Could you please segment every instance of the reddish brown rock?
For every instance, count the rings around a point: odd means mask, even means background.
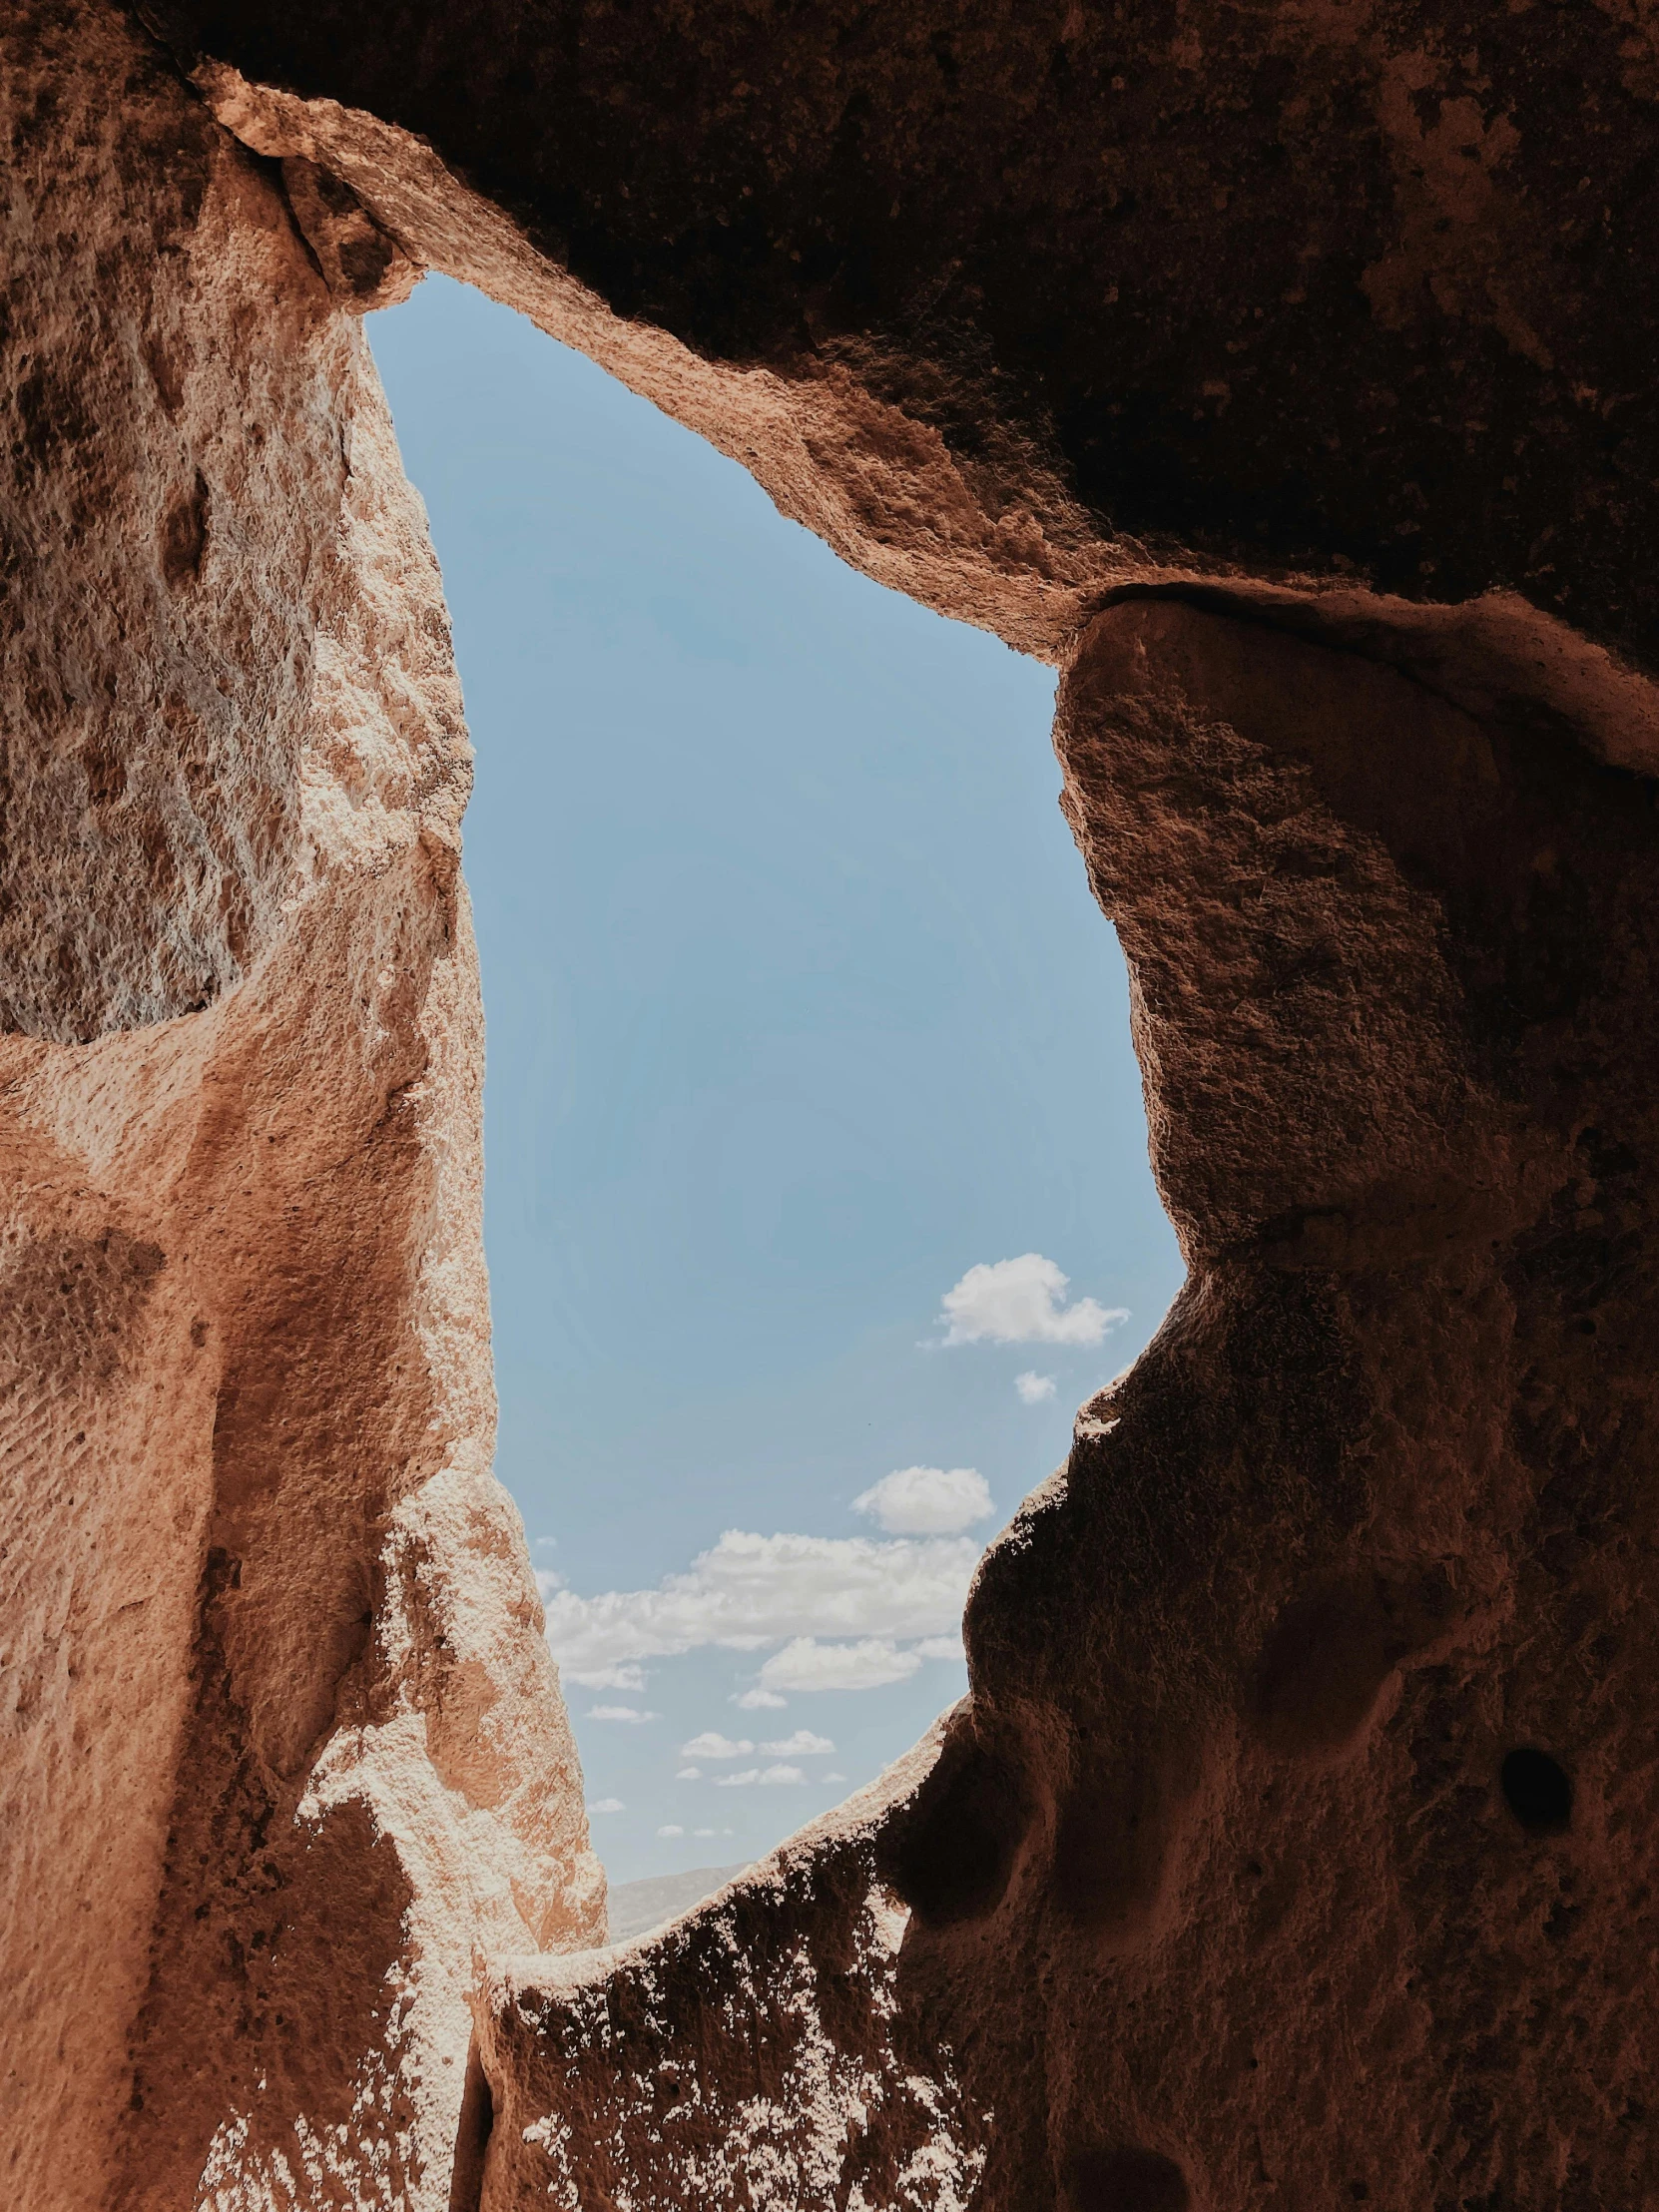
[[[1193,1272],[1138,1366],[1081,1411],[1073,1455],[987,1555],[967,1608],[971,1701],[950,1721],[937,1765],[872,1793],[856,1857],[841,1833],[813,1843],[826,1893],[805,1919],[812,1869],[794,1860],[609,1972],[508,1976],[490,2049],[511,2119],[482,2202],[524,2204],[569,2175],[584,2207],[627,2180],[654,2204],[978,2206],[1075,2212],[1369,2202],[1392,2208],[1641,2204],[1659,2187],[1648,2108],[1647,1961],[1659,1935],[1647,1696],[1655,1675],[1654,1400],[1643,1352],[1658,1320],[1642,1162],[1652,1156],[1656,821],[1648,785],[1515,716],[1481,723],[1386,668],[1170,601],[1137,600],[1099,618],[1065,680],[1057,729],[1069,818],[1129,957],[1157,1168]],[[744,2173],[667,2150],[805,2112],[795,2050],[815,2032],[868,2091],[819,2099],[818,2168],[756,2159]],[[883,2002],[859,2006],[819,1966],[798,2021],[771,2019],[760,1995],[836,1937],[855,1977],[882,1972]],[[932,2138],[880,2086],[918,2054],[940,2124]],[[890,1894],[912,1908],[895,1959],[852,1930]]]
[[[1082,1410],[1070,1466],[989,1557],[968,1608],[976,1709],[963,1734],[1016,1805],[970,1915],[934,1912],[903,1962],[948,2033],[982,2032],[968,2090],[1039,2050],[1048,2090],[1023,2141],[1001,2135],[986,2185],[1005,2202],[1046,2201],[1036,2170],[1079,2208],[1117,2201],[1101,2177],[1124,2145],[1179,2165],[1195,2203],[1595,2204],[1643,2202],[1659,2181],[1646,2107],[1641,1957],[1655,1938],[1647,1725],[1654,1402],[1637,1354],[1655,1315],[1642,1162],[1653,1153],[1654,815],[1648,787],[1515,714],[1480,724],[1385,670],[1171,604],[1139,603],[1102,617],[1066,678],[1057,733],[1071,817],[1096,889],[1129,952],[1158,1169],[1193,1273],[1157,1340],[1130,1376]],[[904,1850],[949,1869],[962,1817],[942,1775]]]
[[[628,5],[625,0],[400,0],[368,12],[343,0],[149,0],[186,66],[233,65],[245,78],[395,125],[631,325],[668,331],[731,392],[772,380],[805,430],[807,472],[730,419],[727,435],[785,505],[850,526],[952,611],[1060,644],[1067,590],[1147,566],[1372,586],[1407,599],[1451,605],[1503,588],[1652,665],[1659,432],[1650,403],[1659,314],[1647,276],[1659,208],[1659,67],[1651,18],[1637,4],[1492,6],[1488,0],[904,0]]]
[[[273,175],[228,137],[147,44],[99,8],[44,6],[9,12],[0,80],[8,125],[3,766],[0,1034],[0,1430],[5,1817],[0,2191],[19,2210],[282,2203],[446,2205],[479,1950],[589,1939],[603,1930],[603,1895],[515,1511],[488,1474],[492,1415],[478,1211],[479,1006],[456,834],[470,768],[436,570],[356,321],[337,311]]]
[[[1659,2193],[1651,2104],[1653,1527],[1654,779],[1653,58],[1622,9],[1014,7],[776,10],[401,2],[388,13],[180,0],[132,22],[86,0],[35,0],[6,19],[5,799],[0,863],[0,1230],[7,1946],[1,2171],[20,2206],[705,2207],[1109,2212],[1373,2203],[1410,2212],[1639,2205]],[[512,1509],[495,1485],[478,1205],[476,981],[456,856],[468,762],[436,573],[356,319],[427,265],[485,284],[704,432],[867,572],[1059,662],[1067,815],[1130,960],[1156,1167],[1192,1274],[1148,1354],[1080,1414],[1074,1452],[988,1555],[967,1609],[972,1699],[908,1763],[681,1925],[611,1957],[571,1748]]]

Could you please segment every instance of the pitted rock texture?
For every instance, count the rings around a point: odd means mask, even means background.
[[[5,690],[0,1034],[0,1681],[4,1687],[0,2192],[26,2212],[342,2204],[447,2208],[479,1952],[602,1936],[603,1893],[516,1514],[488,1473],[493,1413],[478,1213],[479,1008],[457,840],[470,764],[436,570],[356,321],[316,270],[276,176],[227,136],[146,39],[96,5],[12,8],[0,33],[7,172]]]
[[[4,846],[0,851],[0,1025],[66,1044],[205,1007],[241,978],[273,939],[301,851],[297,779],[312,642],[300,612],[309,572],[327,556],[341,461],[326,431],[337,378],[309,335],[316,308],[293,267],[285,211],[249,164],[232,161],[143,49],[107,28],[96,68],[73,16],[13,10],[7,103],[7,376],[0,523],[5,533]],[[260,509],[288,512],[288,528],[266,538],[249,524]],[[212,340],[241,323],[248,342],[223,349]],[[308,417],[310,437],[281,433]]]
[[[481,2060],[497,2095],[479,2182],[485,2207],[552,2201],[565,2205],[904,2206],[918,2212],[961,2212],[975,2197],[994,2115],[965,2101],[950,2058],[894,1993],[906,1914],[875,1864],[878,1838],[895,1805],[907,1806],[937,1757],[937,1732],[875,1784],[662,1934],[608,1955],[504,1961],[496,1970]]]
[[[1648,1699],[1659,1663],[1654,1394],[1644,1353],[1659,1317],[1644,1163],[1653,1157],[1659,825],[1649,785],[1515,719],[1482,723],[1376,665],[1172,601],[1137,600],[1099,618],[1065,679],[1057,727],[1068,818],[1129,958],[1158,1170],[1193,1272],[1152,1347],[1080,1413],[1072,1456],[986,1555],[966,1610],[971,1699],[947,1724],[937,1762],[896,1777],[858,1810],[875,1891],[910,1908],[877,2018],[817,1985],[811,2015],[841,2061],[913,2052],[949,2120],[934,2169],[871,2163],[862,2107],[813,2171],[674,2160],[668,2145],[741,2130],[783,2076],[763,1999],[811,1937],[772,1873],[598,1975],[517,1968],[498,1994],[492,2061],[511,2120],[482,2196],[498,2212],[553,2191],[588,2212],[636,2190],[654,2206],[956,2206],[1051,2212],[1376,2204],[1396,2212],[1645,2204],[1658,2190],[1646,1963],[1659,1936]],[[827,1903],[811,1924],[821,1941],[847,1914]],[[846,1839],[813,1846],[829,1871]]]
[[[1659,2182],[1645,2083],[1641,1957],[1657,1936],[1645,1686],[1653,1679],[1654,1399],[1639,1352],[1656,1313],[1645,1168],[1655,1144],[1653,963],[1659,944],[1652,788],[1516,721],[1481,725],[1342,657],[1175,605],[1137,604],[1100,618],[1064,684],[1057,731],[1068,809],[1096,888],[1129,953],[1159,1171],[1193,1275],[1137,1369],[1083,1409],[1070,1464],[989,1554],[967,1608],[974,1699],[905,1844],[918,1923],[898,1979],[958,2045],[979,2031],[965,2093],[1042,2053],[1030,2123],[996,2131],[987,2201],[1091,2207],[1118,2201],[1099,2177],[1126,2148],[1177,2167],[1193,2204],[1587,2205],[1645,2202]],[[1005,1806],[964,1904],[959,1839],[985,1803]],[[1571,1794],[1553,1819],[1504,1770],[1519,1751]]]
[[[28,2212],[286,2206],[774,2212],[1190,2212],[1371,2202],[1402,2212],[1595,2212],[1659,2196],[1652,2099],[1655,1288],[1648,1217],[1655,1139],[1653,62],[1641,17],[1622,8],[889,8],[324,7],[23,0],[1,31],[9,138],[0,955],[0,1427],[7,1835],[0,2173]],[[479,1201],[477,989],[456,836],[469,765],[436,572],[357,320],[427,265],[486,284],[706,433],[867,572],[1057,662],[1066,814],[1129,959],[1156,1166],[1192,1275],[1149,1353],[1080,1414],[1073,1453],[987,1556],[966,1612],[972,1698],[908,1763],[682,1924],[615,1954],[517,1519],[494,1482]]]
[[[182,56],[394,124],[520,223],[526,238],[624,318],[670,332],[701,361],[781,381],[807,429],[808,465],[862,507],[863,535],[955,575],[953,613],[992,603],[969,579],[996,572],[1004,624],[1040,633],[1040,607],[1101,576],[1159,567],[1366,582],[1405,598],[1454,603],[1502,587],[1652,666],[1659,441],[1650,400],[1659,315],[1646,276],[1659,209],[1659,54],[1650,13],[1636,4],[1500,7],[1474,1],[917,0],[628,6],[605,0],[408,0],[368,13],[341,0],[154,0]],[[759,474],[790,500],[835,505],[760,441]]]

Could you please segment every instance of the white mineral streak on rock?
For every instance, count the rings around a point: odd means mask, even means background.
[[[963,2107],[949,2051],[905,2049],[894,1983],[908,1914],[879,1882],[873,1862],[879,1829],[909,1799],[935,1757],[936,1735],[875,1784],[668,1929],[607,1954],[509,1961],[499,1969],[485,2058],[496,2095],[497,2127],[485,2204],[493,2211],[544,2193],[563,2207],[608,2201],[624,2212],[763,2207],[770,2212],[816,2212],[844,2202],[878,2212],[963,2212],[983,2163],[983,2118]]]

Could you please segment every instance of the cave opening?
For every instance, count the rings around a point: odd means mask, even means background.
[[[584,1766],[595,1846],[620,1889],[616,1930],[694,1896],[703,1870],[747,1864],[898,1757],[966,1686],[957,1631],[963,1593],[980,1548],[1068,1448],[1072,1408],[1139,1352],[1181,1281],[1181,1261],[1151,1178],[1122,961],[1056,806],[1052,671],[867,580],[777,510],[746,472],[589,362],[482,295],[435,276],[367,324],[408,472],[428,504],[478,762],[463,837],[487,1004],[485,1220],[501,1423],[498,1470],[523,1512]]]
[[[0,1139],[13,1169],[3,1259],[9,2203],[1034,2207],[1240,2201],[1292,2174],[1311,2202],[1631,2203],[1659,2197],[1640,2031],[1657,1940],[1646,1689],[1656,1664],[1652,521],[1642,214],[1653,77],[1617,13],[999,11],[939,46],[924,11],[118,9],[76,0],[9,11],[6,833]],[[1192,1275],[1114,1392],[1088,1401],[1063,1477],[985,1554],[967,1622],[977,1693],[879,1784],[798,1834],[718,1904],[619,1953],[511,1498],[492,1478],[477,970],[457,830],[469,779],[448,620],[355,318],[428,267],[463,276],[560,332],[750,470],[865,573],[1063,664],[1067,807],[1132,966],[1162,1186]],[[1045,1142],[1081,1100],[1108,1159],[1108,1085],[1066,1055],[1104,1049],[1111,992],[1018,959],[1039,908],[1012,857],[1053,785],[982,648],[955,692],[919,655],[901,732],[847,688],[858,635],[881,633],[877,597],[741,741],[788,537],[744,571],[718,533],[700,538],[682,652],[643,709],[639,636],[596,591],[540,659],[537,741],[514,760],[487,710],[493,604],[505,628],[546,630],[547,593],[511,532],[470,597],[446,542],[487,785],[521,821],[494,861],[474,817],[473,880],[491,898],[531,883],[565,900],[508,914],[533,980],[567,965],[543,1039],[556,1111],[491,1130],[492,1188],[532,1215],[565,1273],[519,1294],[492,1231],[505,1322],[544,1356],[544,1404],[508,1398],[555,1515],[544,1573],[590,1759],[630,1745],[701,1803],[806,1808],[851,1731],[830,1718],[938,1686],[928,1615],[803,1611],[827,1562],[968,1555],[1156,1305],[1113,1277],[1108,1213]],[[515,495],[547,525],[524,452],[463,348],[444,436],[456,467],[504,453]],[[1033,1081],[1005,1027],[951,1051],[943,1015],[997,946],[988,998],[1032,1020]],[[971,1443],[918,1395],[915,1440],[891,1426],[868,1345],[890,1324],[894,1372],[946,1380]],[[772,1060],[768,1119],[697,1085],[666,1043]],[[618,1784],[594,1814],[613,1863],[628,1818],[666,1855],[699,1839],[677,1808]],[[841,924],[785,928],[766,885],[834,892]],[[869,953],[850,1018],[814,1054],[808,1012]],[[597,586],[608,491],[583,527],[560,519]],[[583,697],[574,633],[622,648]],[[612,579],[651,573],[652,533],[616,548]],[[964,1234],[947,1252],[916,1234],[924,1198]]]

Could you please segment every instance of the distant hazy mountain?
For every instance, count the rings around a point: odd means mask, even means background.
[[[615,1886],[609,1892],[610,1936],[614,1944],[649,1932],[691,1909],[744,1871],[748,1863],[738,1865],[695,1869]]]

